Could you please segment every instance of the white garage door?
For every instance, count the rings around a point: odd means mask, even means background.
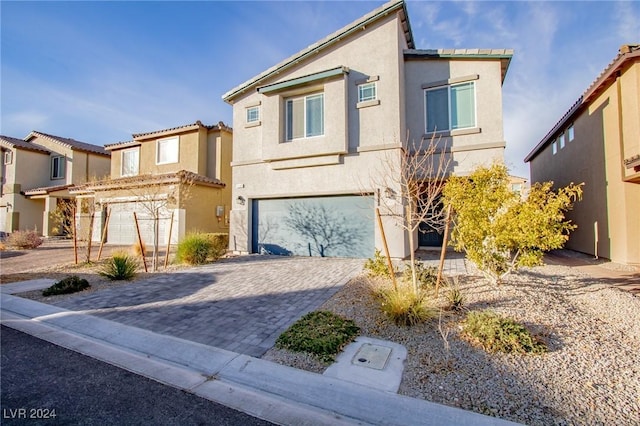
[[[108,205],[111,210],[108,227],[107,236],[107,241],[112,244],[118,244],[125,245],[137,243],[137,236],[133,212],[136,213],[143,243],[149,248],[153,245],[154,221],[152,216],[148,210],[138,203],[132,202],[125,203],[115,203]],[[165,245],[168,238],[169,225],[171,214],[164,207],[160,212],[158,224],[159,228],[159,245]]]
[[[0,236],[2,236],[6,233],[9,233],[9,231],[6,227],[7,217],[7,207],[0,207]]]

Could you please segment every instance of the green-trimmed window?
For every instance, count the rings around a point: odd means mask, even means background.
[[[286,117],[285,121],[286,133],[286,141],[303,138],[307,138],[324,135],[324,93],[317,93],[310,95],[286,99],[285,101]]]

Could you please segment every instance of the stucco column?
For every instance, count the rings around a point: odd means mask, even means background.
[[[56,221],[54,216],[57,208],[57,198],[55,197],[47,196],[45,199],[45,208],[43,214],[43,218],[42,235],[47,237],[55,235],[53,228],[56,226]]]

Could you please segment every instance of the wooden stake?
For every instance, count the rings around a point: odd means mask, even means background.
[[[95,212],[92,212],[89,225],[89,229],[87,247],[87,263],[91,263],[91,255],[93,226],[94,224]]]
[[[379,228],[380,228],[384,248],[387,261],[387,265],[390,276],[391,276],[395,291],[397,289],[397,284],[395,274],[392,263],[390,257],[388,246],[380,214],[378,206],[376,207],[375,212]]]
[[[168,264],[169,254],[171,242],[172,230],[174,215],[175,211],[172,211],[171,216],[170,223],[168,240],[166,248],[166,252],[165,256],[164,267],[166,269]]]
[[[99,261],[101,258],[101,256],[103,249],[104,244],[106,240],[106,236],[110,217],[111,209],[108,209],[104,227],[101,239],[101,242],[97,259]]]
[[[75,264],[77,265],[78,263],[78,258],[77,241],[76,220],[76,210],[74,207],[72,210],[72,224],[73,230],[72,228],[74,253]]]
[[[445,227],[439,265],[436,284],[435,290],[436,298],[438,295],[440,282],[441,282],[444,264],[446,252],[446,247],[448,243],[448,236],[450,224],[450,219],[452,208],[449,204],[447,211],[445,222]]]
[[[140,232],[139,227],[137,216],[135,212],[133,212],[135,226],[136,226],[139,247],[140,249],[142,258],[145,272],[148,272],[144,250]]]

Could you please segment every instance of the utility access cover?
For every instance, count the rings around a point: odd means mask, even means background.
[[[388,347],[373,344],[365,343],[361,347],[356,353],[352,360],[352,364],[358,365],[374,369],[380,370],[384,369],[390,356],[392,349]]]

